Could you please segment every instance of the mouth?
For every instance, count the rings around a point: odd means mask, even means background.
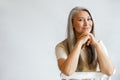
[[[90,28],[88,27],[86,27],[82,29],[84,30],[82,31],[86,32],[90,32]]]
[[[86,30],[91,29],[87,27],[82,29]]]

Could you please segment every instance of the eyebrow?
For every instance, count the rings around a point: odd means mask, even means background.
[[[87,18],[91,18],[89,15]],[[77,17],[80,18],[85,18],[83,17]]]

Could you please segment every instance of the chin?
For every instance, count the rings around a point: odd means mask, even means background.
[[[90,33],[90,31],[86,30],[84,31],[82,32],[84,33]]]

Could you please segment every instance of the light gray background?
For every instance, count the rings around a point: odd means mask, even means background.
[[[58,69],[57,64],[55,53],[55,45],[66,37],[66,32],[67,18],[69,13],[72,8],[76,6],[80,6],[85,7],[89,9],[93,17],[95,22],[95,26],[96,38],[102,40],[106,46],[108,50],[111,59],[116,69],[116,73],[113,77],[112,76],[113,80],[120,80],[120,60],[119,56],[120,52],[120,42],[119,44],[120,38],[120,21],[120,11],[119,6],[120,8],[120,1],[118,0],[0,0],[0,80],[60,80],[59,73],[60,73]]]

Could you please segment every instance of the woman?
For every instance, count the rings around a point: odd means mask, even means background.
[[[56,54],[58,62],[58,66],[61,72],[68,76],[75,72],[85,72],[100,71],[105,74],[109,76],[113,74],[114,69],[113,65],[110,60],[106,49],[102,42],[103,41],[97,40],[95,39],[94,34],[94,23],[92,17],[90,13],[87,9],[83,8],[76,7],[72,9],[69,15],[68,21],[67,32],[67,39],[66,39],[58,44],[57,43],[56,50]]]

